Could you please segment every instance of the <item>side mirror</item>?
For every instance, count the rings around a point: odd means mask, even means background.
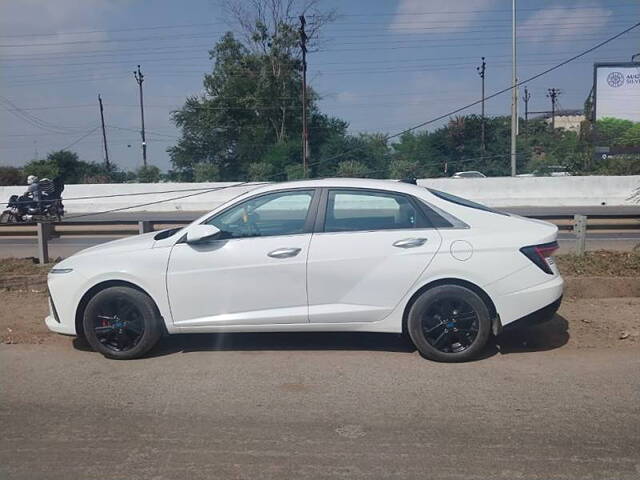
[[[213,225],[203,224],[193,226],[187,231],[187,235],[186,242],[190,244],[193,243],[197,243],[207,239],[211,239],[220,233],[220,230]]]

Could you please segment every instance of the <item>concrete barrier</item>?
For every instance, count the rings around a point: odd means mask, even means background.
[[[419,185],[438,189],[495,207],[554,207],[627,206],[634,205],[630,198],[636,188],[640,187],[640,176],[571,176],[567,177],[503,177],[472,179],[457,179],[443,178],[418,180]],[[224,187],[235,183],[187,183],[67,185],[62,197],[68,214],[96,212],[138,205],[134,208],[123,210],[129,212],[146,212],[208,211],[236,196],[256,187],[255,183],[204,193],[193,189]],[[27,187],[0,187],[0,201],[6,202],[11,195],[23,193]],[[103,198],[81,198],[122,194],[126,195]],[[137,193],[145,195],[132,195]]]
[[[636,189],[640,187],[640,175],[638,176],[577,176],[555,177],[505,177],[457,179],[444,178],[418,180],[419,184],[471,199],[495,207],[517,207],[521,206],[556,207],[624,206],[635,204],[630,199]]]

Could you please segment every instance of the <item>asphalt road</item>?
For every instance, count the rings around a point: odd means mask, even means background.
[[[640,233],[635,232],[613,233],[606,233],[590,232],[587,237],[586,250],[597,250],[601,249],[629,251],[640,244]],[[122,237],[104,236],[65,236],[60,238],[49,240],[49,253],[51,258],[61,257],[65,258],[85,248]],[[23,257],[37,256],[37,241],[35,237],[0,237],[0,258]],[[559,235],[560,253],[569,253],[575,251],[575,234],[562,232]]]
[[[208,335],[168,341],[155,357],[129,362],[110,361],[81,347],[72,348],[70,339],[58,345],[0,345],[1,412],[0,477],[12,479],[268,479],[321,478],[370,479],[390,478],[439,479],[602,479],[633,480],[640,478],[640,357],[635,350],[554,349],[551,344],[535,352],[504,347],[502,354],[491,350],[484,359],[466,364],[440,364],[424,360],[395,336],[331,334],[307,335],[264,334],[260,335]]]

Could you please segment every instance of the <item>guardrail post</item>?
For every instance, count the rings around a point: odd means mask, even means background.
[[[587,216],[583,215],[576,214],[574,217],[574,232],[576,236],[576,254],[582,256],[585,252],[586,242],[587,220]]]
[[[153,231],[153,223],[150,221],[139,221],[138,224],[139,230],[139,234],[141,234],[148,233]]]
[[[48,223],[38,222],[36,226],[37,226],[38,252],[38,258],[40,264],[44,264],[49,263],[48,245],[49,235],[49,228]]]

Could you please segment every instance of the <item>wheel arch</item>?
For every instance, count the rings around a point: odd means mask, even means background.
[[[84,336],[83,318],[86,307],[89,301],[99,292],[108,288],[118,286],[131,288],[140,291],[149,297],[154,304],[159,317],[162,318],[156,301],[149,293],[138,285],[128,281],[122,280],[107,280],[98,283],[87,290],[82,297],[77,306],[75,316],[75,324],[76,334],[79,336]],[[163,320],[161,323],[163,330],[167,330]]]
[[[402,319],[402,335],[408,335],[407,326],[408,316],[412,306],[422,293],[435,287],[443,285],[457,285],[467,288],[477,294],[483,301],[489,310],[491,316],[492,328],[494,335],[498,334],[501,327],[497,310],[493,301],[489,295],[480,287],[472,282],[458,278],[453,277],[449,278],[441,278],[430,282],[420,287],[411,297],[405,306]]]

